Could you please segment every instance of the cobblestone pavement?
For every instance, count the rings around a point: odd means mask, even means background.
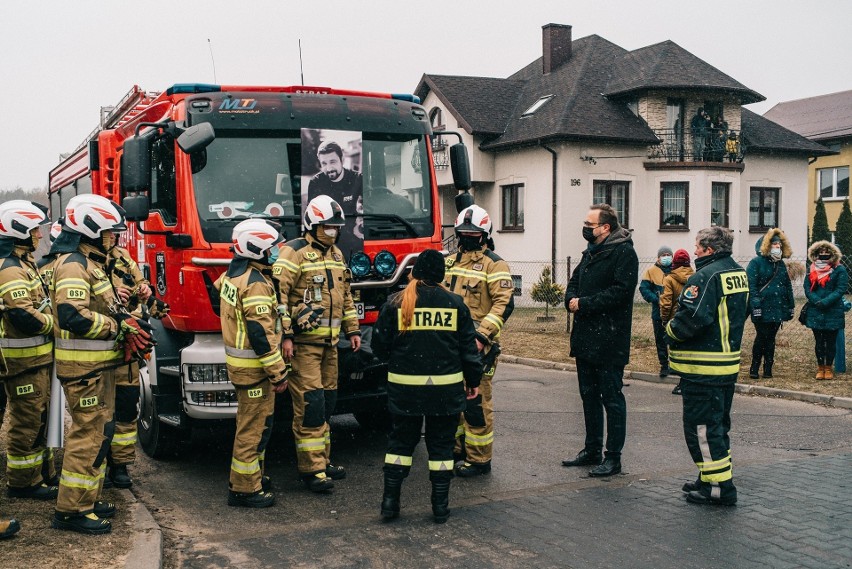
[[[451,492],[452,516],[445,526],[432,523],[423,444],[415,451],[413,472],[404,485],[401,518],[390,523],[380,522],[381,465],[386,437],[359,429],[351,419],[336,421],[333,435],[334,461],[346,465],[349,474],[330,495],[311,495],[294,480],[293,448],[287,430],[272,437],[275,444],[267,452],[267,471],[274,477],[278,501],[274,508],[242,511],[225,505],[230,446],[227,433],[197,438],[178,459],[162,462],[139,459],[134,490],[164,529],[164,567],[201,569],[231,567],[359,568],[363,567],[414,568],[616,567],[646,569],[835,568],[852,567],[852,413],[847,410],[785,400],[736,395],[731,436],[739,503],[736,507],[712,507],[687,504],[679,488],[696,474],[683,441],[680,423],[680,398],[670,394],[670,386],[634,381],[624,388],[628,401],[628,437],[623,458],[625,473],[610,479],[589,479],[584,468],[561,468],[559,461],[579,450],[583,438],[582,415],[574,374],[506,365],[498,369],[495,468],[488,477],[454,480]]]
[[[852,562],[852,490],[849,479],[852,455],[845,454],[738,469],[737,482],[741,487],[739,507],[707,507],[688,504],[678,490],[684,478],[675,476],[650,480],[625,475],[609,482],[558,485],[512,497],[456,502],[448,525],[433,525],[427,505],[405,508],[401,519],[388,523],[377,522],[375,514],[289,528],[268,536],[242,540],[237,545],[267,567],[441,567],[678,568],[808,568],[821,569],[849,567]],[[187,561],[186,567],[209,567],[228,560],[207,554]]]

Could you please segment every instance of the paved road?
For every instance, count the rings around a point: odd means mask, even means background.
[[[740,503],[736,508],[711,508],[686,504],[679,489],[683,482],[694,478],[696,472],[681,437],[679,398],[670,394],[670,386],[635,381],[624,389],[628,400],[628,436],[623,461],[625,474],[604,481],[586,477],[586,469],[563,469],[559,461],[581,449],[583,438],[582,414],[574,373],[503,364],[496,373],[496,436],[494,470],[487,478],[454,481],[451,493],[452,518],[442,527],[431,522],[424,448],[418,447],[414,470],[404,486],[402,518],[390,524],[378,520],[385,437],[358,428],[351,418],[343,417],[333,423],[333,459],[348,468],[349,476],[329,495],[310,495],[295,479],[295,461],[287,430],[278,433],[266,455],[279,497],[275,507],[255,512],[225,506],[231,440],[228,431],[196,432],[192,445],[178,458],[163,463],[142,459],[135,468],[136,491],[165,530],[166,567],[197,568],[239,566],[268,567],[609,567],[646,568],[852,567],[852,412],[782,399],[736,396],[733,411],[732,449]]]

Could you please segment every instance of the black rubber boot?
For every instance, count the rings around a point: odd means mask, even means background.
[[[262,508],[271,507],[275,502],[275,495],[271,492],[266,492],[262,490],[252,493],[240,493],[229,490],[228,501],[228,506],[251,508]]]
[[[760,356],[755,356],[753,355],[751,364],[749,372],[749,378],[754,379],[759,379],[759,372],[761,360]]]
[[[26,488],[20,488],[8,487],[7,493],[10,498],[20,498],[40,500],[55,500],[58,495],[58,486],[49,486],[43,483],[41,483],[34,486]]]
[[[104,501],[96,501],[94,505],[93,511],[95,515],[101,518],[110,518],[114,517],[116,512],[116,508],[115,504],[110,502]]]
[[[765,350],[765,355],[763,365],[763,379],[769,379],[773,377],[772,370],[774,362],[775,345],[773,343],[771,346],[767,346]]]
[[[55,529],[67,530],[85,534],[95,535],[109,533],[111,530],[111,524],[108,520],[98,517],[94,512],[71,514],[63,513],[56,511],[50,525]]]
[[[432,488],[431,499],[434,523],[442,524],[446,522],[450,514],[450,510],[448,506],[449,498],[449,491],[451,479],[448,477],[432,480]]]
[[[401,487],[405,476],[403,472],[394,471],[384,473],[384,491],[381,506],[381,514],[384,519],[389,520],[399,517],[400,507],[400,499]]]
[[[107,478],[112,482],[112,486],[124,489],[132,487],[133,482],[129,475],[127,468],[127,465],[113,465],[109,470]]]

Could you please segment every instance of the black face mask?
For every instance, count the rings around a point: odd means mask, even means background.
[[[596,240],[596,236],[594,234],[594,228],[590,227],[582,227],[582,235],[585,240],[592,243]]]
[[[464,251],[474,251],[478,250],[482,248],[482,235],[473,236],[459,235],[459,248]]]

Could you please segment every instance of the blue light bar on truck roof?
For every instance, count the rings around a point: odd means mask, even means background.
[[[221,88],[219,85],[194,83],[187,83],[185,84],[175,84],[171,87],[167,89],[166,93],[170,96],[174,94],[201,93],[216,92],[220,92]]]
[[[411,94],[391,94],[392,99],[399,100],[408,101],[416,104],[420,104],[422,102],[418,96]]]

